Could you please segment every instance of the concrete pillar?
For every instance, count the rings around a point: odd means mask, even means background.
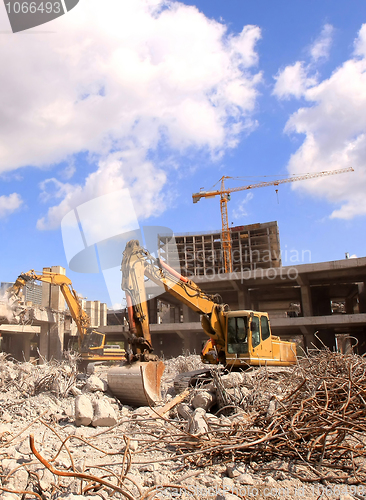
[[[301,329],[302,335],[303,333],[304,343],[305,349],[314,349],[318,344],[319,343],[314,334],[314,331],[308,327],[302,325]]]
[[[302,314],[304,317],[309,316],[313,316],[313,312],[310,286],[308,285],[305,285],[301,286],[301,308]]]
[[[33,336],[34,335],[27,334],[23,334],[23,357],[24,361],[30,361],[31,339]]]
[[[188,307],[187,305],[183,304],[182,307],[183,319],[183,323],[193,322],[197,322],[201,319],[200,318],[199,314]]]
[[[250,309],[254,311],[258,311],[259,309],[259,302],[258,298],[251,298],[250,303]]]
[[[192,350],[192,345],[191,339],[192,335],[189,333],[183,332],[185,333],[180,332],[180,333],[177,332],[180,337],[182,338],[183,342],[183,352],[191,352]]]
[[[358,293],[359,309],[359,313],[366,313],[366,283],[364,282],[360,282],[362,283],[358,283]]]
[[[49,358],[49,328],[50,324],[45,324],[47,325],[41,325],[40,337],[39,344],[39,349],[40,357],[39,364],[43,364],[43,359],[47,361]]]
[[[55,359],[60,361],[62,358],[64,347],[64,334],[65,324],[64,317],[63,313],[58,312],[56,315],[56,323],[51,324],[49,332],[49,355],[50,359]]]
[[[180,321],[180,308],[177,304],[177,306],[174,306],[170,305],[170,323],[179,323]]]
[[[158,310],[157,312],[158,306],[158,302],[157,298],[152,298],[147,301],[149,320],[150,324],[157,324],[158,322]]]
[[[250,300],[249,293],[247,288],[243,288],[243,289],[238,291],[237,293],[238,307],[239,310],[243,310],[250,309],[251,303],[250,305]]]
[[[100,306],[100,326],[107,326],[107,304],[103,303],[101,303]]]
[[[65,300],[62,294],[59,286],[52,285],[47,283],[42,283],[42,306],[49,307],[55,310],[64,311],[66,306],[65,304]],[[44,274],[47,274],[47,272],[51,272],[66,275],[66,269],[60,266],[44,267],[43,270]]]

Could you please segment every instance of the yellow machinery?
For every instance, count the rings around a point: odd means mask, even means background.
[[[105,335],[90,328],[90,319],[86,312],[82,309],[81,303],[75,290],[73,289],[71,280],[63,274],[45,271],[41,274],[37,274],[32,270],[27,273],[20,274],[12,287],[8,289],[8,293],[18,295],[21,289],[29,283],[35,281],[39,281],[60,287],[62,293],[68,306],[71,315],[77,326],[79,337],[78,335],[79,350],[82,361],[82,367],[85,368],[88,362],[107,361],[120,361],[124,359],[125,351],[117,346],[110,348],[105,343]]]
[[[227,305],[220,303],[219,296],[208,295],[192,281],[180,275],[161,260],[155,258],[138,244],[138,240],[132,240],[127,243],[122,262],[122,288],[126,294],[130,331],[129,348],[126,352],[127,364],[110,369],[108,375],[108,384],[113,393],[124,403],[135,405],[151,404],[160,399],[160,380],[165,366],[153,353],[150,331],[144,277],[148,278],[200,315],[203,330],[210,338],[206,344],[202,353],[203,362],[214,364],[221,363],[230,368],[245,368],[249,366],[267,365],[274,366],[288,366],[296,363],[296,343],[283,341],[276,337],[272,337],[268,314],[255,311],[230,311]]]

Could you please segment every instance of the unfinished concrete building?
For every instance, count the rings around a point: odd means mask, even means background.
[[[158,242],[159,254],[171,266],[176,269],[180,268],[183,275],[191,277],[198,276],[212,276],[224,272],[224,266],[221,231],[216,232],[175,234],[174,239],[167,235],[158,235]],[[230,227],[232,247],[232,259],[234,271],[275,268],[281,266],[281,257],[279,235],[277,221],[267,223]]]

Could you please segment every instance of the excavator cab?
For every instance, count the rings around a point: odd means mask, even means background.
[[[283,341],[272,335],[269,321],[268,314],[256,311],[232,311],[224,313],[226,317],[224,336],[225,341],[225,345],[220,345],[212,338],[206,342],[201,354],[201,358],[204,363],[222,363],[231,368],[238,368],[245,369],[249,366],[287,366],[296,363],[296,347],[294,342],[289,342]]]
[[[81,346],[81,352],[84,353],[89,353],[87,352],[98,350],[98,349],[103,350],[104,345],[105,341],[105,335],[96,331],[92,330],[92,331],[85,334],[82,341]]]

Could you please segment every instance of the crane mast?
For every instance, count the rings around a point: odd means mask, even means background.
[[[220,196],[220,204],[222,227],[222,240],[223,256],[225,273],[232,273],[231,240],[230,230],[228,222],[228,214],[227,203],[230,199],[230,194],[234,192],[243,191],[251,189],[273,186],[277,186],[280,184],[290,183],[304,180],[333,175],[355,171],[351,166],[347,168],[306,174],[273,181],[266,181],[233,188],[225,188],[225,179],[231,179],[234,177],[224,176],[220,179],[221,183],[221,188],[213,191],[201,191],[192,195],[193,203],[197,203],[202,198],[211,198],[216,196]]]

